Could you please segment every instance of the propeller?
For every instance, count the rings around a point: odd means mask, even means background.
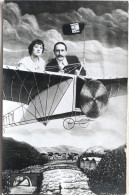
[[[100,81],[94,80],[89,80],[91,81],[86,81],[83,86],[80,93],[80,107],[82,112],[88,117],[92,118],[96,118],[103,114],[106,110],[108,105],[108,96],[107,91],[105,87]]]

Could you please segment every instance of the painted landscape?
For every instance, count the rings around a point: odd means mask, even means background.
[[[87,0],[83,1],[78,0],[72,1],[71,0],[65,1],[44,0],[38,1],[31,0],[25,1],[19,0],[6,0],[3,5],[3,73],[3,102],[3,125],[2,148],[2,191],[3,195],[11,194],[58,195],[126,195],[126,155],[127,133],[127,91],[128,69],[128,2],[124,1],[91,1]],[[59,75],[60,80],[57,81],[57,73],[39,73],[36,79],[45,78],[45,82],[41,79],[38,86],[35,77],[36,72],[22,73],[18,68],[18,63],[20,59],[28,56],[28,46],[34,39],[40,39],[44,42],[45,48],[42,57],[47,64],[51,59],[55,57],[53,50],[54,44],[61,41],[67,45],[68,55],[76,55],[86,72],[86,76],[80,78],[86,84],[90,81],[102,83],[102,87],[108,100],[105,107],[105,112],[102,112],[98,118],[90,118],[90,116],[82,115],[76,116],[80,108],[76,106],[76,97],[80,95],[80,91],[76,94],[77,84],[73,78],[79,79],[77,75],[69,75],[70,81],[65,89],[64,85],[60,86],[61,80],[66,78],[66,75]],[[64,35],[62,28],[64,24],[75,24],[79,24],[83,23],[84,28],[80,34]],[[100,105],[91,111],[93,115],[101,110],[102,106],[101,102],[106,102],[102,92],[96,87],[91,88],[94,95],[97,90],[100,101],[93,97],[92,100]],[[54,113],[59,117],[55,118],[51,114],[47,118],[47,122],[43,120],[43,113],[39,119],[36,112],[42,110],[42,105],[46,114],[48,107],[52,108],[54,102],[55,104]],[[90,106],[89,99],[90,89],[86,94],[86,105]],[[73,125],[71,129],[65,128],[64,122],[68,119],[68,125]],[[44,94],[41,102],[40,96],[36,99],[37,91]],[[69,122],[69,117],[68,112],[72,112],[71,119],[73,124]],[[61,98],[56,97],[56,93],[60,89]],[[31,92],[34,92],[34,96],[30,100]],[[29,117],[30,113],[33,115],[32,122]],[[28,104],[22,101],[26,97]],[[58,114],[65,116],[64,118],[60,118]],[[55,84],[50,82],[52,77]],[[35,111],[32,103],[35,102]],[[30,73],[34,77],[28,77]],[[27,83],[28,89],[24,88]],[[56,103],[54,101],[55,99],[59,99]],[[25,78],[30,78],[30,82]],[[80,98],[78,101],[80,106]]]
[[[37,149],[25,143],[16,141],[11,138],[3,138],[3,173],[2,177],[3,193],[16,194],[42,194],[44,195],[49,194],[78,195],[99,194],[97,195],[106,194],[125,194],[126,190],[126,144],[120,147],[113,150],[108,150],[102,147],[93,147],[83,151],[77,149],[69,146],[70,147],[61,146],[53,148],[41,148]],[[59,184],[61,184],[61,193],[59,188]]]

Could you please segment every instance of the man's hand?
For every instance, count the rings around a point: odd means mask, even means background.
[[[75,74],[79,76],[80,74],[80,70],[77,70],[76,68],[75,73]]]

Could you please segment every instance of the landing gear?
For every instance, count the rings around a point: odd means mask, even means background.
[[[82,118],[79,122],[79,126],[82,128],[87,128],[89,124],[89,119],[85,118]]]
[[[78,125],[82,128],[87,128],[89,124],[90,121],[94,121],[88,118],[83,118],[85,117],[81,118],[83,117],[80,118],[75,118],[75,120],[72,118],[68,118],[64,119],[63,124],[64,128],[68,130],[72,129],[75,125],[76,124],[80,124]]]
[[[75,125],[75,121],[71,118],[66,118],[65,120],[64,118],[63,124],[64,128],[68,130],[72,129]]]

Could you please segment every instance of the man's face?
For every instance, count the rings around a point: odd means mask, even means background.
[[[64,58],[67,54],[67,52],[64,45],[63,44],[60,44],[56,45],[56,47],[54,53],[56,57],[59,61],[63,61]]]
[[[37,56],[41,56],[43,50],[43,46],[38,44],[35,44],[33,47],[32,55],[33,53],[33,55],[39,57]]]

